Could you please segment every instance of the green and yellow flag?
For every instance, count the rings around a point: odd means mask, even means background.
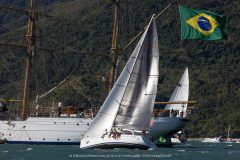
[[[191,9],[180,5],[179,8],[180,12],[181,24],[181,39],[193,39],[212,40],[225,39],[226,37],[224,30],[225,23],[226,21],[224,16],[211,12],[204,10]]]

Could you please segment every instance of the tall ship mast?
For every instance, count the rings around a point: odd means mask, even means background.
[[[28,22],[28,27],[27,34],[26,36],[28,45],[27,52],[27,56],[26,65],[24,82],[23,99],[22,109],[22,113],[21,115],[22,119],[26,119],[27,117],[29,101],[29,88],[30,76],[32,67],[33,57],[35,53],[36,42],[35,41],[35,24],[36,18],[35,5],[35,1],[33,0],[29,0],[29,4],[28,17],[29,15]]]
[[[116,79],[116,75],[118,52],[118,46],[119,30],[119,7],[120,3],[116,0],[113,0],[114,12],[114,19],[113,32],[112,39],[111,56],[112,54],[111,68],[109,80],[109,86],[108,88],[109,92],[110,92]]]
[[[28,9],[24,9],[13,7],[0,6],[1,9],[4,9],[13,11],[26,14],[28,17],[27,31],[26,35],[27,45],[15,44],[3,43],[1,42],[0,44],[16,48],[22,48],[26,49],[27,54],[25,71],[24,78],[23,92],[23,96],[22,100],[7,100],[13,102],[18,102],[22,101],[21,118],[22,120],[26,119],[28,114],[29,100],[29,84],[31,80],[31,72],[32,68],[33,58],[36,53],[35,54],[36,48],[35,50],[36,45],[35,36],[35,29],[37,16],[38,14],[35,9],[35,0],[28,0],[29,7]]]

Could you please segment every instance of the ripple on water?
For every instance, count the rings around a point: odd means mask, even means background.
[[[208,151],[197,151],[203,154],[208,153]]]
[[[25,150],[30,151],[34,150],[32,149],[34,148],[28,148]]]
[[[176,150],[180,152],[185,152],[187,150]]]

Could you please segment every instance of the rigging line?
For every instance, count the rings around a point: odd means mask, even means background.
[[[133,38],[132,39],[126,46],[125,44],[125,47],[121,50],[124,51],[129,48],[132,44],[132,43],[136,41],[138,37],[140,37],[144,32],[147,27],[147,26],[142,30]],[[176,0],[174,0],[174,1],[168,4],[160,13],[156,14],[155,19],[159,18],[160,16],[161,15],[169,8],[176,2],[178,1]]]
[[[93,106],[96,106],[94,104],[89,97],[89,96],[86,95],[82,90],[83,89],[79,89],[80,94],[89,101],[93,108]]]
[[[89,55],[90,53],[95,55],[98,56],[106,58],[111,58],[107,55],[106,55],[99,53],[94,53],[87,51],[81,51],[68,46],[63,44],[60,42],[59,42],[52,38],[48,37],[48,38],[54,42],[54,43],[59,45],[65,48],[74,52],[74,53],[78,53],[86,55]]]
[[[75,49],[65,45],[59,42],[52,38],[48,37],[48,39],[52,40],[54,43],[59,45],[74,52],[77,53],[85,53],[80,51],[79,51]]]
[[[125,53],[124,51],[128,49],[131,45],[132,44],[136,41],[138,37],[142,35],[147,27],[147,25],[143,30],[138,33],[126,46],[125,44],[125,46],[120,52],[123,54],[117,54],[119,55],[118,57],[119,61],[123,61],[121,60],[125,57]],[[176,2],[178,2],[178,0],[174,0],[174,1],[170,3],[160,12],[155,16],[155,19],[157,19],[169,8]],[[181,48],[181,45],[180,46]]]
[[[69,50],[73,51],[74,53],[86,54],[82,51],[79,51],[75,49],[65,45],[59,42],[52,38],[48,37],[48,39],[52,40],[54,43],[59,45],[63,47],[68,49]],[[78,63],[76,62],[73,69],[70,73],[69,75],[72,75],[76,70]],[[88,67],[84,64],[83,63],[84,68],[89,71]],[[77,55],[78,54],[75,54],[73,58],[75,58]]]

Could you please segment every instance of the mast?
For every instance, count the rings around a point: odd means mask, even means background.
[[[114,24],[113,28],[112,45],[111,50],[112,58],[111,67],[109,83],[109,92],[110,92],[116,79],[116,69],[118,53],[118,47],[117,43],[118,45],[119,31],[119,11],[118,13],[119,8],[119,4],[117,0],[113,0],[114,6]]]
[[[28,14],[29,14],[28,24],[28,28],[26,36],[27,42],[28,43],[27,50],[27,56],[25,74],[24,83],[23,98],[21,118],[24,119],[28,118],[27,117],[28,106],[29,98],[29,87],[30,77],[32,65],[33,58],[35,50],[35,23],[36,19],[35,6],[35,1],[33,0],[29,0],[29,10]]]
[[[28,17],[28,24],[26,37],[27,43],[27,45],[18,44],[14,44],[10,43],[0,42],[0,45],[4,45],[10,47],[22,49],[26,49],[27,51],[27,56],[25,72],[24,81],[23,93],[23,97],[22,100],[11,100],[13,102],[20,102],[22,101],[22,106],[21,117],[22,119],[26,119],[27,117],[29,98],[29,89],[30,77],[32,66],[33,58],[35,53],[36,45],[36,39],[35,35],[36,21],[38,16],[44,16],[48,18],[50,18],[53,16],[43,14],[35,11],[36,0],[28,0],[29,6],[29,8],[28,9],[24,9],[20,8],[3,6],[0,5],[0,9],[3,9],[15,11],[17,12],[26,14]],[[38,49],[42,50],[49,51],[49,49],[38,47]]]
[[[116,79],[117,61],[118,55],[119,55],[118,51],[119,51],[118,45],[119,33],[119,11],[120,3],[125,3],[129,0],[112,0],[114,5],[114,22],[113,31],[112,42],[111,53],[112,57],[111,68],[109,79],[109,92],[110,92]],[[130,47],[133,43],[134,42],[142,35],[146,28],[146,27],[141,31],[127,44],[126,45],[121,51],[124,51]],[[169,4],[160,12],[156,15],[155,19],[157,19],[169,8],[176,2],[178,1],[176,0],[175,0]]]
[[[227,141],[230,141],[230,124],[228,128]]]

